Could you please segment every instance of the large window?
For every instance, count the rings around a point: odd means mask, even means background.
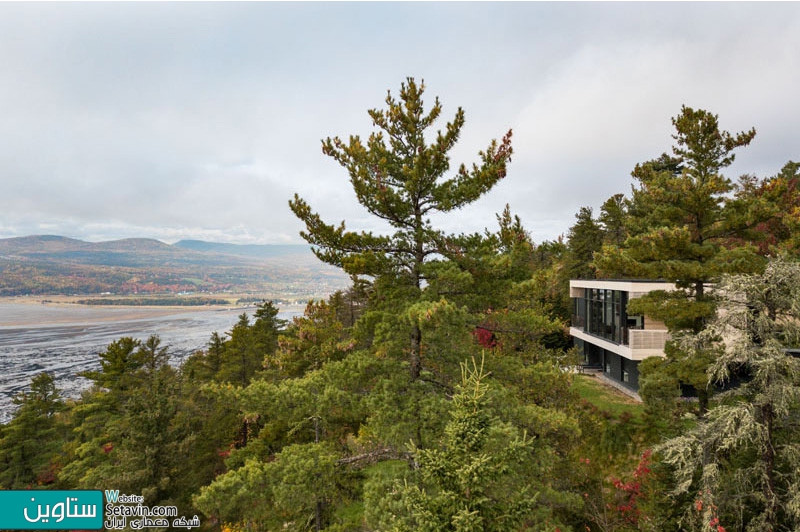
[[[587,302],[585,297],[580,297],[578,298],[573,298],[572,326],[582,329],[586,329]]]
[[[623,344],[627,343],[627,318],[625,310],[627,302],[627,293],[622,291],[603,289],[586,289],[584,299],[576,298],[574,308],[575,322],[585,322],[584,330],[589,333],[616,343]]]

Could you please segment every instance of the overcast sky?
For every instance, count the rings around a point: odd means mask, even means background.
[[[451,165],[476,162],[478,151],[513,127],[514,155],[507,178],[472,206],[437,220],[446,230],[471,232],[496,227],[495,215],[508,203],[538,243],[567,233],[580,206],[598,207],[611,194],[629,193],[633,166],[671,149],[671,120],[684,104],[718,113],[722,128],[735,132],[755,127],[759,132],[750,147],[742,149],[727,175],[775,175],[787,160],[800,160],[800,3],[135,3],[0,3],[0,237],[54,233],[94,241],[130,237],[151,237],[170,243],[186,237],[240,243],[300,243],[301,224],[288,209],[287,201],[296,191],[331,223],[345,220],[352,229],[380,229],[355,200],[345,170],[321,153],[320,140],[329,136],[368,135],[372,128],[366,109],[382,107],[387,89],[396,93],[406,76],[425,80],[427,101],[439,96],[448,120],[459,105],[466,111],[466,124]]]

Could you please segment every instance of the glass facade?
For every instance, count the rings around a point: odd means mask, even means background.
[[[627,352],[613,347],[607,343],[630,347],[634,350],[643,346],[635,347],[631,345],[629,331],[634,330],[643,330],[645,326],[645,317],[641,315],[628,315],[627,310],[629,300],[648,291],[631,291],[629,283],[614,284],[610,283],[595,283],[613,288],[590,288],[571,285],[572,303],[572,327],[584,332],[579,336],[574,336],[575,344],[584,357],[583,364],[584,368],[593,368],[604,373],[606,377],[620,386],[633,391],[638,390],[639,382],[638,361],[621,354]],[[585,335],[604,340],[595,343]],[[627,290],[614,290],[614,286],[623,287]],[[656,328],[656,333],[665,331]]]
[[[645,325],[642,316],[628,316],[626,310],[628,299],[628,293],[624,291],[604,289],[585,288],[583,297],[573,298],[573,314],[572,325],[590,334],[618,344],[628,345],[628,329],[641,329]]]

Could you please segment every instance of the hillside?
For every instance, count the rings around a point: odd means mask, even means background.
[[[306,256],[310,253],[310,247],[306,245],[247,245],[223,243],[214,243],[197,240],[182,240],[175,243],[174,246],[186,250],[221,254],[260,259],[266,258],[283,257]]]
[[[306,246],[277,245],[271,246],[221,244],[198,241],[182,241],[172,245],[151,239],[127,239],[104,242],[89,242],[53,235],[0,239],[0,296],[73,294],[88,295],[105,293],[122,294],[168,294],[182,292],[201,292],[216,293],[226,291],[303,297],[328,293],[347,285],[347,277],[338,270],[320,262]]]

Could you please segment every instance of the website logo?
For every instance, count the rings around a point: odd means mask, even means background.
[[[98,530],[103,529],[103,493],[99,490],[76,490],[62,491],[40,490],[14,490],[10,491],[0,491],[0,506],[3,510],[0,514],[0,529],[15,530]]]

